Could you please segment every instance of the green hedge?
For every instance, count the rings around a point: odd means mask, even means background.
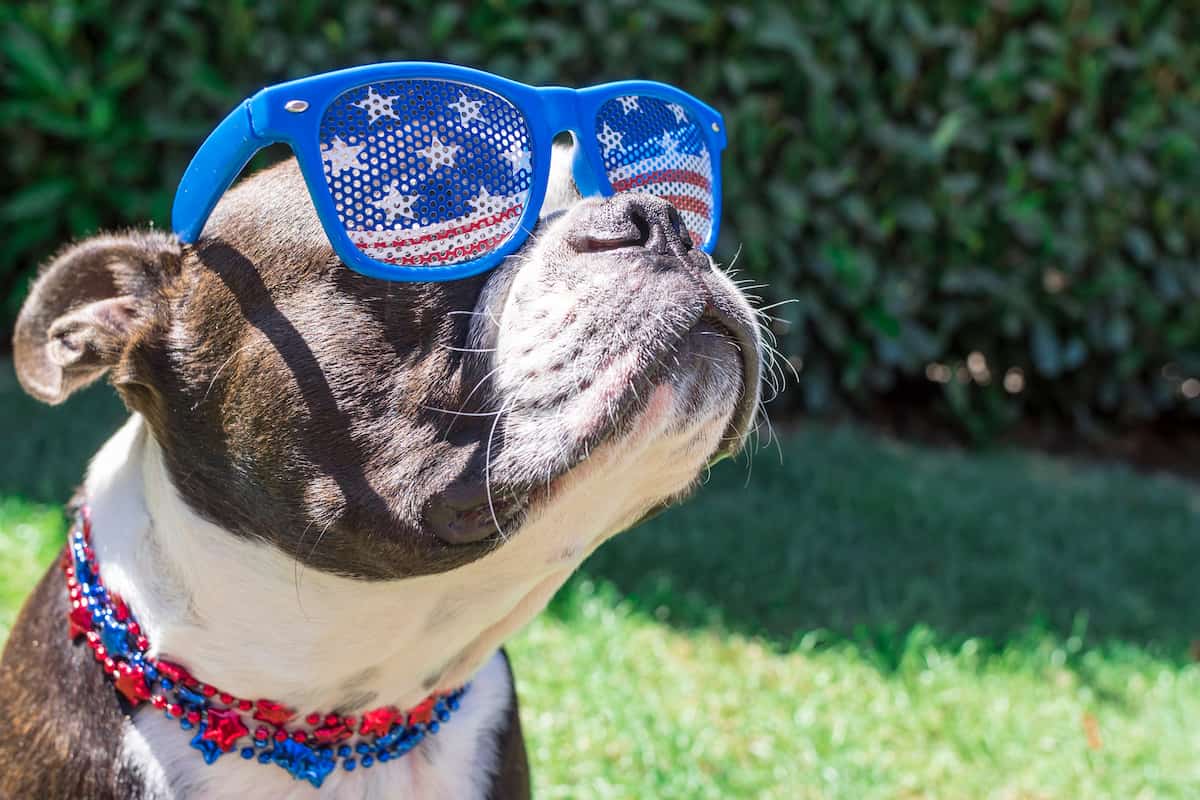
[[[37,262],[65,240],[105,227],[166,221],[174,185],[196,145],[233,103],[262,84],[340,66],[385,59],[431,58],[480,66],[529,82],[585,83],[634,75],[677,83],[722,107],[729,124],[722,256],[768,286],[767,299],[798,298],[774,310],[781,346],[802,369],[792,401],[817,410],[848,403],[864,407],[905,387],[929,388],[966,426],[984,433],[1025,414],[1066,414],[1080,423],[1200,415],[1200,337],[1200,14],[1170,0],[1158,2],[892,2],[869,0],[722,3],[658,0],[573,4],[494,0],[485,3],[273,2],[175,0],[6,4],[0,11],[2,30],[0,281],[7,327]]]

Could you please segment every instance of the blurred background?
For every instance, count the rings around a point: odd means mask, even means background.
[[[166,224],[176,182],[200,141],[236,102],[266,83],[379,60],[431,59],[482,67],[524,82],[580,85],[635,76],[674,83],[717,106],[728,121],[721,259],[755,284],[786,366],[788,389],[771,401],[755,455],[718,469],[693,502],[604,547],[513,646],[539,797],[1200,797],[1200,605],[1195,590],[1200,551],[1200,199],[1200,9],[1178,2],[809,0],[423,3],[74,0],[0,5],[0,355],[6,362],[12,322],[38,265],[63,243],[105,228]],[[109,388],[98,387],[54,410],[24,398],[7,362],[0,375],[0,636],[62,539],[60,505],[123,411]],[[287,155],[272,149],[253,166]]]

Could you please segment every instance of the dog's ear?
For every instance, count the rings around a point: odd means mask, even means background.
[[[28,394],[51,405],[60,403],[76,390],[92,382],[120,361],[122,355],[140,332],[155,321],[165,307],[160,290],[166,280],[178,273],[182,248],[174,238],[158,233],[130,232],[122,235],[98,236],[72,246],[53,259],[34,284],[18,316],[14,337],[14,358],[18,378]]]

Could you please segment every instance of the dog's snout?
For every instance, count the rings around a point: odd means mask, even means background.
[[[682,256],[692,249],[692,243],[686,227],[677,209],[667,201],[652,195],[630,193],[616,195],[606,199],[583,204],[574,212],[566,238],[574,250],[581,253],[592,253],[625,248],[639,247],[659,255],[671,255]]]

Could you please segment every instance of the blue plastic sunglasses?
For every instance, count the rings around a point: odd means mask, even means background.
[[[408,281],[444,281],[477,274],[492,267],[521,246],[536,223],[546,191],[554,135],[567,130],[576,138],[573,177],[584,196],[630,191],[655,194],[676,206],[695,245],[710,253],[717,239],[721,200],[719,154],[727,144],[722,117],[716,110],[673,86],[647,81],[623,81],[581,89],[529,86],[474,69],[435,63],[406,62],[369,65],[313,76],[265,88],[236,107],[203,143],[181,179],[173,207],[173,229],[183,242],[196,242],[219,198],[258,150],[277,141],[287,143],[296,155],[317,212],[331,244],[344,263],[368,277]]]

